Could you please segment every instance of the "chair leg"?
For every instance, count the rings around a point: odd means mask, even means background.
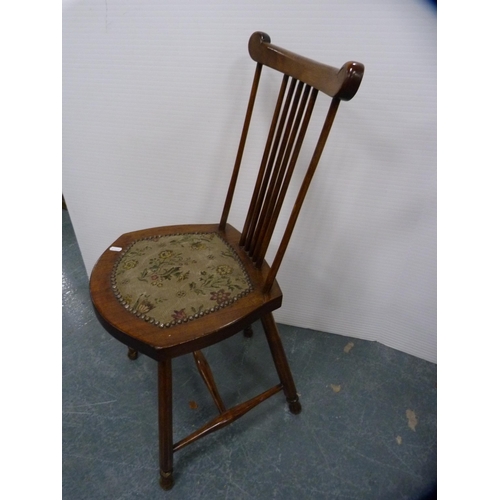
[[[160,484],[163,489],[168,490],[173,487],[173,429],[172,406],[172,377],[171,358],[164,361],[158,362],[158,404],[159,426],[159,442],[160,464]]]
[[[270,313],[263,316],[261,319],[274,362],[289,406],[291,413],[298,414],[301,410],[301,406],[293,378],[286,356],[279,334],[273,315]]]
[[[201,351],[194,351],[193,355],[195,359],[196,365],[215,403],[220,414],[224,413],[226,409],[218,390],[210,367],[205,357]]]
[[[136,360],[138,356],[138,351],[137,351],[134,349],[129,347],[128,350],[128,354],[127,354],[129,359],[132,360]]]

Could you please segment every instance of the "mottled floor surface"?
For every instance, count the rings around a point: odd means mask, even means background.
[[[67,500],[130,499],[350,499],[421,499],[433,497],[436,480],[436,366],[377,343],[282,325],[280,329],[304,409],[298,417],[290,414],[281,393],[271,398],[230,426],[191,445],[175,454],[174,488],[166,493],[158,485],[156,363],[143,355],[135,361],[128,360],[126,347],[107,334],[95,318],[89,299],[87,278],[68,214],[63,209],[63,498]],[[260,326],[255,324],[252,340],[239,335],[205,351],[226,404],[238,403],[278,383]],[[175,441],[216,415],[215,407],[202,382],[191,357],[180,357],[173,361]]]

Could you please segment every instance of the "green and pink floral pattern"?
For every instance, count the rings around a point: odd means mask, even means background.
[[[234,250],[216,233],[189,233],[185,234],[164,236],[136,241],[126,249],[115,267],[113,277],[114,290],[119,301],[132,313],[161,327],[168,327],[200,317],[232,304],[252,290],[250,280]]]

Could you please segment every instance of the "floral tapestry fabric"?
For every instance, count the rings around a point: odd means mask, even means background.
[[[161,236],[135,241],[124,252],[114,269],[112,280],[112,284],[115,295],[122,305],[132,313],[160,327],[168,327],[198,318],[231,304],[251,291],[252,286],[239,258],[232,248],[216,233],[189,233],[185,234]]]

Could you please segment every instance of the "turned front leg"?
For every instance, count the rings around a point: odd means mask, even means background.
[[[158,363],[158,404],[159,426],[159,442],[160,464],[160,484],[162,488],[168,490],[173,487],[173,429],[172,406],[172,377],[171,358]]]

